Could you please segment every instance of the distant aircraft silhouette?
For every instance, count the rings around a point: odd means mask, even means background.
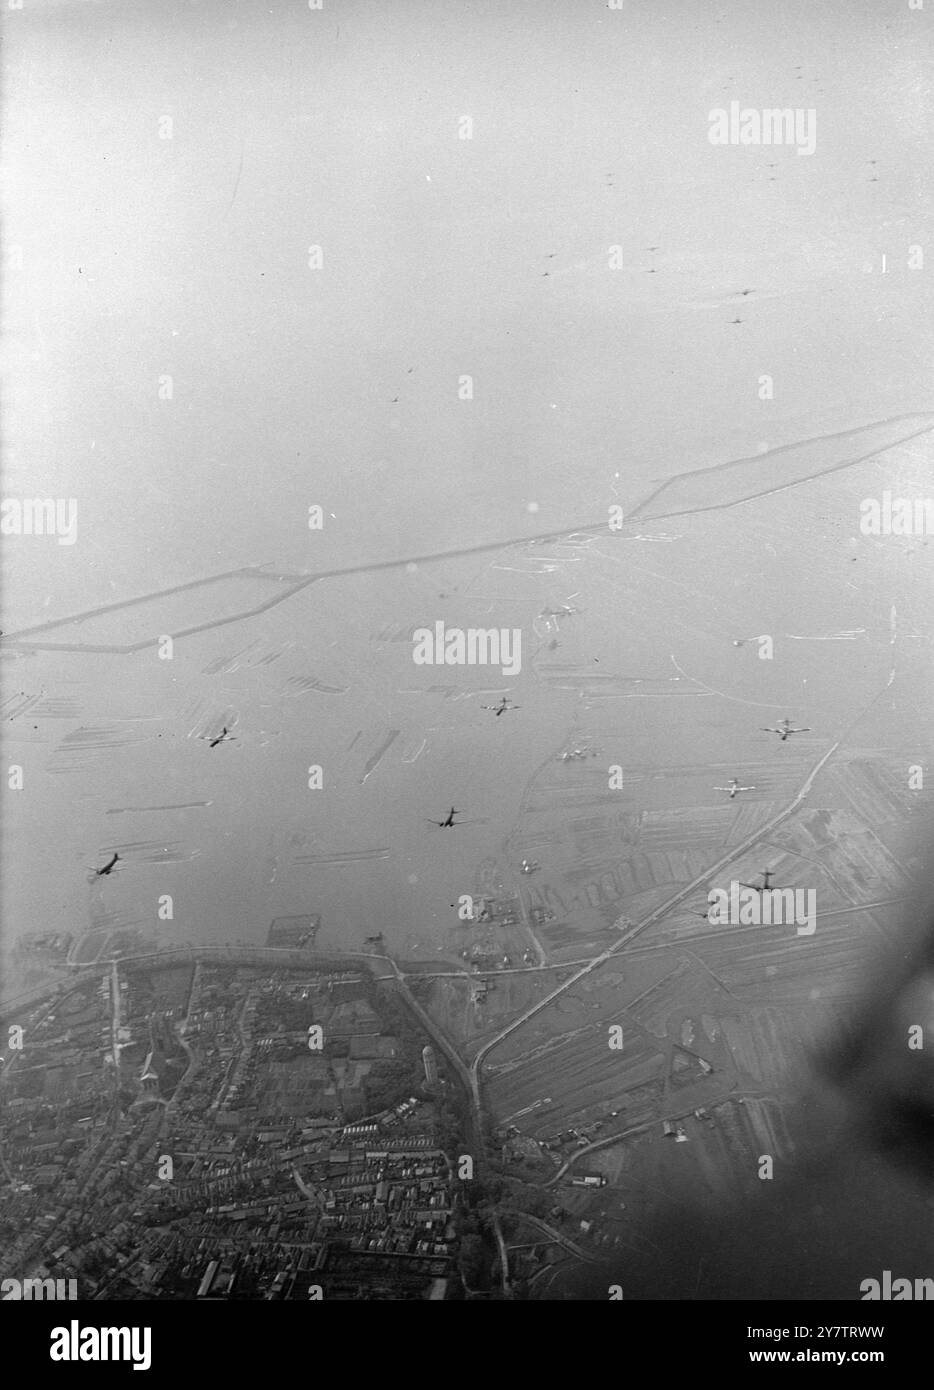
[[[94,872],[96,876],[102,876],[109,875],[113,870],[120,857],[118,853],[114,852],[112,859],[104,867],[95,869]]]
[[[201,736],[209,741],[209,747],[212,748],[218,744],[234,737],[229,732],[227,726],[223,726],[221,734],[213,738],[207,735]]]
[[[762,884],[758,885],[748,884],[742,881],[741,886],[747,887],[759,892],[767,891],[772,887],[771,880],[775,872],[768,869],[760,870],[763,880]]]
[[[504,695],[500,702],[494,706],[480,706],[485,710],[492,711],[497,718],[508,710],[518,709],[520,707],[511,703]]]
[[[781,721],[778,726],[761,726],[763,731],[774,732],[778,733],[781,741],[785,741],[790,734],[801,732],[810,731],[809,726],[795,727],[792,726],[790,720],[786,718]]]
[[[446,819],[439,821],[432,820],[428,822],[442,828],[455,828],[458,823],[454,819],[455,816],[463,813],[452,807]]]
[[[731,799],[735,797],[737,793],[756,789],[755,786],[742,786],[738,784],[737,779],[732,778],[728,786],[718,786],[713,789],[728,792]]]

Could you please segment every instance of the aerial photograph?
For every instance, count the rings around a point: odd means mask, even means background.
[[[186,1304],[226,1303],[264,1338],[287,1316],[264,1302],[646,1302],[737,1315],[733,1349],[743,1360],[882,1361],[891,1302],[934,1301],[934,188],[934,3],[880,0],[10,0],[3,15],[3,281],[0,950],[0,1301],[42,1304],[49,1332],[23,1341],[35,1363],[118,1359],[166,1373]]]

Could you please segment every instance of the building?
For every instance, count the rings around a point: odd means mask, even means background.
[[[425,1072],[426,1084],[430,1089],[437,1089],[439,1082],[436,1057],[432,1045],[428,1044],[422,1050],[423,1063]]]

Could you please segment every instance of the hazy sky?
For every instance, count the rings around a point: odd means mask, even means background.
[[[3,497],[75,497],[78,543],[60,547],[52,536],[4,537],[3,631],[254,562],[309,571],[572,528],[641,497],[662,477],[933,406],[930,271],[907,268],[909,246],[930,247],[930,38],[933,10],[844,0],[731,3],[540,3],[292,3],[26,3],[5,13],[6,338],[8,344]],[[502,556],[314,587],[270,613],[179,644],[178,657],[8,654],[8,698],[39,702],[5,726],[30,778],[3,842],[13,920],[24,927],[151,919],[155,891],[178,892],[180,935],[260,933],[276,912],[321,911],[331,932],[361,933],[385,922],[400,942],[440,921],[481,857],[500,852],[531,773],[571,736],[578,695],[534,674],[530,622],[548,601],[584,609],[555,657],[618,673],[672,680],[669,651],[716,690],[728,682],[705,632],[798,631],[803,609],[819,633],[870,627],[874,662],[888,662],[889,582],[874,617],[878,572],[845,550],[855,480],[840,475],[825,517],[808,513],[822,489],[801,490],[779,535],[771,530],[784,502],[703,517],[667,559],[625,551],[604,577],[574,552],[558,563]],[[444,617],[468,626],[492,612],[527,629],[521,733],[481,711],[483,685],[414,696],[404,628]],[[753,758],[765,736],[726,699],[698,734],[670,703],[625,702],[625,757],[643,763]],[[749,107],[815,110],[817,149],[711,145],[708,112],[733,100]],[[771,701],[830,737],[843,715],[819,693],[815,654],[800,646],[773,681],[744,696],[776,718]],[[295,857],[385,846],[392,855],[348,872],[303,867]],[[425,821],[457,805],[479,821],[469,837],[432,839]],[[125,846],[126,871],[87,887],[85,876],[111,845]],[[329,796],[310,802],[304,769],[318,758],[328,764]],[[651,614],[624,566],[660,570]],[[847,701],[865,693],[835,654],[827,667]],[[208,752],[198,734],[230,721],[238,741]],[[363,768],[393,729],[402,731],[372,777]],[[853,645],[859,679],[887,678]],[[814,585],[823,557],[847,583]],[[203,809],[131,813],[124,808],[194,803]],[[308,505],[325,507],[325,530],[307,530]],[[347,695],[295,692],[313,678]],[[773,377],[774,399],[760,399],[760,376]],[[473,378],[473,400],[459,399],[460,377]]]
[[[6,543],[6,626],[49,618],[254,561],[305,569],[436,550],[593,521],[652,478],[932,405],[929,274],[905,269],[908,245],[930,242],[931,14],[876,0],[783,0],[783,4],[631,1],[618,12],[587,0],[394,0],[252,3],[27,2],[6,16],[6,242],[23,250],[6,274],[5,320],[13,367],[6,398],[4,495],[76,497],[78,544],[17,537]],[[744,105],[815,108],[817,150],[711,146],[708,111],[736,99]],[[329,513],[323,534],[306,529],[309,503]],[[759,374],[775,376],[775,400],[758,399]],[[458,399],[460,376],[473,377],[473,400]],[[323,267],[308,268],[309,246],[323,247]],[[172,376],[172,400],[159,400],[160,377]],[[622,269],[607,267],[611,245],[622,247]]]

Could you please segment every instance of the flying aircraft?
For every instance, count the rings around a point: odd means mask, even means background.
[[[748,884],[742,881],[741,886],[750,888],[758,892],[768,891],[772,886],[770,881],[774,873],[774,871],[768,869],[760,870],[763,880],[762,884],[758,885]]]
[[[104,867],[93,870],[96,876],[102,876],[109,875],[113,870],[120,857],[115,851],[112,858]]]
[[[731,778],[730,784],[724,787],[718,786],[713,789],[728,792],[731,800],[735,797],[737,793],[756,789],[755,786],[743,786],[739,785],[736,778]]]
[[[784,718],[778,726],[761,726],[763,731],[774,732],[778,733],[781,741],[785,741],[790,734],[801,732],[810,731],[809,726],[797,727],[793,727],[789,719]]]
[[[428,823],[434,824],[440,828],[455,828],[458,823],[454,819],[455,816],[463,813],[452,807],[449,812],[448,816],[442,821],[436,821],[432,820]]]
[[[503,696],[500,702],[495,706],[481,706],[481,708],[492,711],[497,718],[508,710],[518,709],[520,707],[513,704],[508,700],[506,696]]]
[[[213,738],[207,735],[201,736],[209,741],[209,747],[212,748],[221,742],[235,737],[229,733],[227,726],[223,726],[221,734]]]

